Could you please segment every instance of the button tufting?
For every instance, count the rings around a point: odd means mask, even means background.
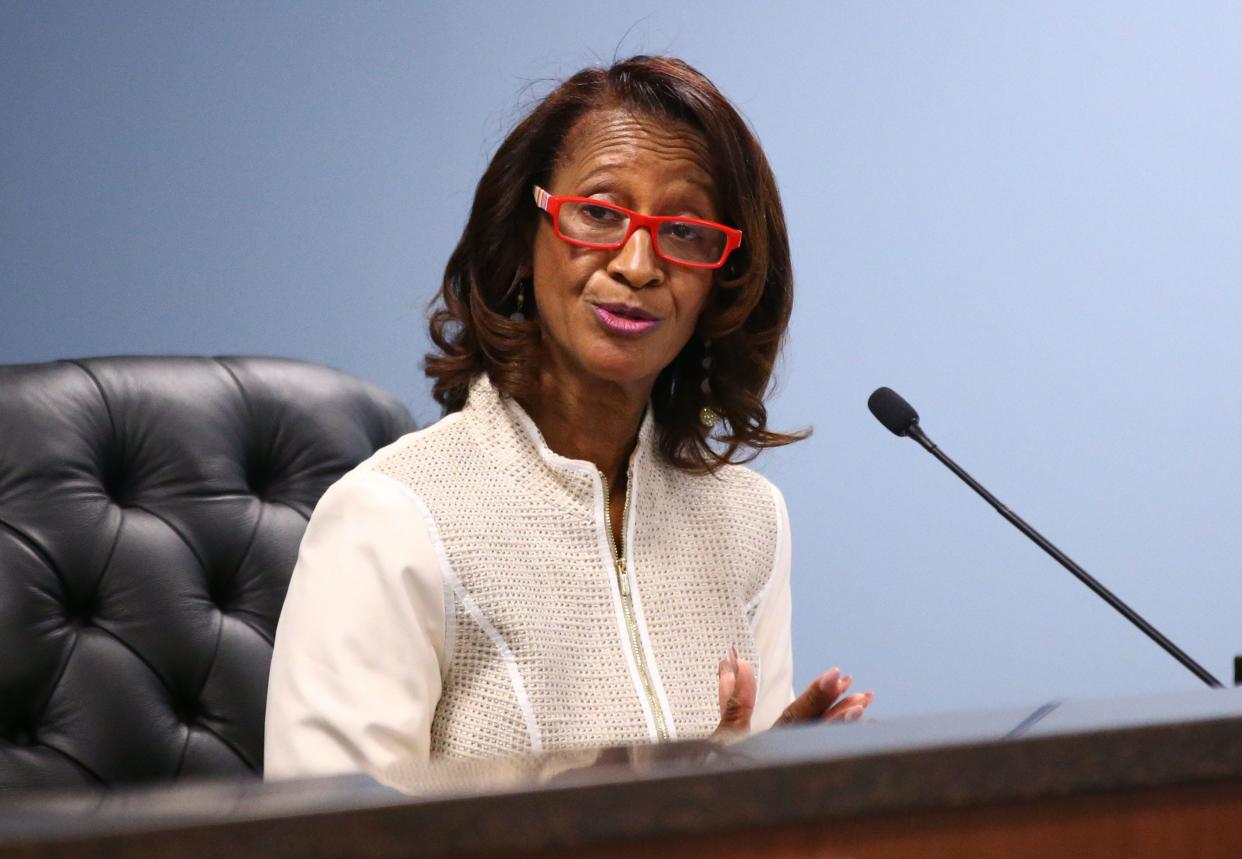
[[[262,761],[265,682],[281,600],[305,525],[279,509],[268,526],[266,505],[282,500],[307,514],[328,485],[410,427],[408,412],[389,394],[328,369],[280,359],[221,359],[135,357],[0,366],[0,474],[28,475],[17,503],[9,504],[14,480],[4,486],[5,526],[0,546],[0,634],[16,670],[0,670],[0,785],[24,787],[78,784],[86,770],[106,785],[257,770]],[[227,729],[227,742],[201,742],[186,754],[186,732],[216,731],[218,718]],[[357,425],[391,426],[390,436],[369,444]],[[35,755],[23,750],[53,742],[60,754]]]
[[[207,595],[210,602],[221,612],[225,612],[231,601],[232,594],[231,581],[232,577],[225,578],[217,576],[209,578]]]
[[[70,604],[66,606],[66,620],[72,625],[76,627],[90,626],[97,611],[97,606],[93,600],[85,600],[76,604]]]
[[[196,720],[199,710],[196,705],[181,702],[181,703],[174,705],[174,714],[178,721],[187,725],[193,724]]]
[[[250,453],[245,458],[244,469],[247,486],[253,495],[262,500],[271,487],[276,473],[270,454],[262,454]]]
[[[100,485],[105,496],[121,507],[128,506],[128,502],[132,497],[132,473],[123,461],[122,457],[115,451],[105,454],[100,464]]]

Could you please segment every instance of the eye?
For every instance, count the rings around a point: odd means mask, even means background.
[[[704,231],[696,225],[684,222],[671,222],[667,228],[667,235],[672,238],[678,241],[687,242],[699,241],[703,239]]]
[[[607,206],[595,204],[583,203],[580,208],[580,213],[588,219],[600,223],[610,223],[622,218],[621,214],[615,210]]]

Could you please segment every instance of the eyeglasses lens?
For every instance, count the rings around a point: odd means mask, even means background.
[[[558,224],[563,235],[571,239],[594,245],[619,245],[625,238],[629,225],[629,218],[623,213],[608,206],[577,202],[566,202],[560,208]],[[661,224],[655,239],[660,253],[669,259],[694,264],[715,264],[720,260],[727,242],[727,235],[721,230],[691,222],[669,221]]]
[[[721,257],[726,245],[727,235],[720,230],[691,222],[673,221],[660,224],[658,242],[661,252],[668,257],[690,263],[707,264],[716,263]]]

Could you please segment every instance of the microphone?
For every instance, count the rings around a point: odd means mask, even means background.
[[[940,461],[992,506],[996,511],[1127,619],[1209,687],[1222,688],[1222,683],[1185,653],[1021,518],[1010,510],[932,442],[919,426],[919,416],[913,407],[894,391],[886,387],[879,387],[868,398],[868,407],[877,420],[898,437],[911,437]]]

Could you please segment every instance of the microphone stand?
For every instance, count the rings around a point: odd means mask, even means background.
[[[1006,519],[1169,654],[1211,688],[1222,688],[1223,684],[1110,591],[994,496],[929,439],[918,424],[916,418],[906,429],[905,433],[915,440],[947,467]]]

